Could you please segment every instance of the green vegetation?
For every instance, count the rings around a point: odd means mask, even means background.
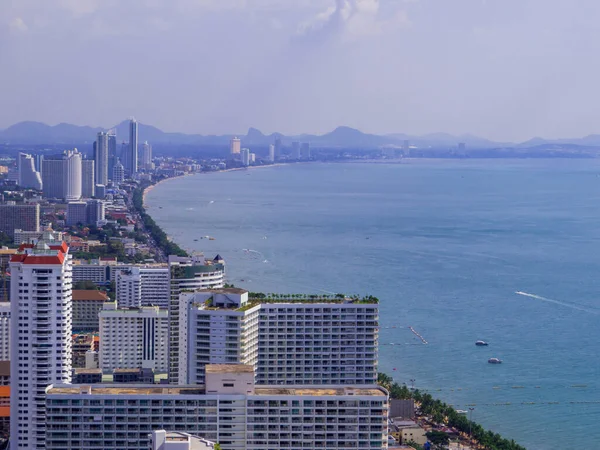
[[[327,295],[325,294],[281,294],[271,293],[249,292],[249,300],[264,303],[278,303],[282,302],[291,303],[307,303],[314,302],[337,303],[343,303],[349,300],[351,303],[372,304],[379,304],[379,298],[370,295],[362,297],[355,295],[348,296],[344,294]]]
[[[0,232],[0,246],[13,246],[14,248],[14,241],[5,233],[4,232]]]
[[[78,281],[74,283],[72,288],[75,290],[99,290],[98,286],[93,282],[89,280],[85,280],[83,281]]]
[[[434,399],[429,393],[422,393],[418,390],[411,391],[406,386],[395,383],[391,377],[385,374],[380,373],[378,376],[378,383],[390,392],[390,397],[396,399],[413,399],[419,407],[422,414],[431,417],[434,422],[454,428],[460,432],[470,436],[475,440],[484,448],[488,450],[525,450],[525,448],[514,441],[505,439],[498,434],[485,429],[480,425],[471,421],[465,416],[459,413],[451,406],[437,399]],[[427,433],[428,438],[433,443],[440,442],[445,439],[438,431],[433,434]]]
[[[169,241],[169,240],[166,234],[155,222],[150,215],[147,214],[143,205],[143,191],[151,184],[146,182],[141,184],[139,187],[134,190],[132,198],[134,207],[140,215],[146,229],[150,234],[156,243],[157,246],[167,255],[188,256],[187,252],[180,248],[176,243]]]

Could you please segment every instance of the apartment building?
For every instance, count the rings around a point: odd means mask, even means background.
[[[252,367],[241,365],[215,365],[206,369],[206,386],[116,385],[54,385],[47,388],[47,450],[63,450],[79,448],[98,450],[148,449],[150,444],[149,432],[166,429],[191,434],[220,444],[223,450],[254,450],[285,449],[290,450],[323,449],[331,450],[346,449],[380,450],[387,448],[387,424],[388,394],[383,388],[375,386],[281,387],[255,386]]]
[[[74,331],[86,331],[90,332],[99,330],[99,312],[102,310],[104,303],[109,301],[109,297],[104,292],[96,290],[72,290],[72,327]]]
[[[26,231],[19,229],[14,229],[14,244],[19,246],[23,243],[31,243],[38,240],[43,234],[43,231]],[[59,240],[63,240],[63,232],[52,231]]]
[[[133,266],[115,271],[116,299],[119,307],[131,307],[138,308],[144,306],[157,306],[168,309],[170,291],[169,274],[169,269],[167,265],[143,265]]]
[[[35,231],[35,232],[39,231],[40,215],[40,208],[39,204],[17,204],[13,201],[10,201],[4,204],[0,204],[0,232],[3,232],[13,239],[15,230]]]
[[[114,303],[105,303],[99,314],[100,324],[100,350],[99,354],[100,368],[106,372],[122,369],[150,368],[158,372],[166,372],[168,367],[168,311],[157,307],[127,308],[120,308]]]
[[[370,385],[376,383],[378,352],[378,305],[371,300],[315,297],[308,298],[249,298],[249,293],[242,289],[219,289],[180,294],[178,338],[180,354],[177,383],[182,384],[204,384],[204,367],[208,364],[249,364],[255,368],[257,385]]]
[[[11,307],[10,302],[0,302],[0,361],[10,361],[10,339]]]
[[[11,449],[43,449],[46,429],[45,400],[45,388],[52,383],[69,383],[71,379],[71,317],[72,299],[71,255],[65,242],[58,242],[51,231],[46,231],[36,245],[23,244],[10,261],[11,281],[11,354],[19,357],[13,360],[11,366]]]
[[[180,350],[179,335],[179,317],[180,293],[187,291],[193,291],[203,289],[217,289],[223,287],[225,275],[225,263],[219,254],[212,260],[206,260],[203,254],[196,254],[190,257],[180,257],[173,255],[169,256],[170,297],[169,304],[169,382],[175,384],[179,381]]]

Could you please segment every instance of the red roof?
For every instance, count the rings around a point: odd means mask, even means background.
[[[52,250],[56,250],[56,254],[52,255],[37,255],[24,253],[25,249],[30,249],[35,247],[31,244],[22,244],[19,249],[19,253],[12,255],[10,261],[12,263],[17,263],[37,265],[62,265],[65,259],[65,253],[69,250],[67,245],[64,241],[59,245],[53,245],[48,247]]]

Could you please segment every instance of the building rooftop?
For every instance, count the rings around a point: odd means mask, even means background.
[[[236,294],[241,295],[247,293],[248,291],[244,289],[238,288],[223,288],[219,289],[209,289],[199,290],[196,292],[208,292],[218,294]]]
[[[253,366],[249,365],[237,364],[209,364],[205,366],[205,370],[207,374],[237,373],[254,373]]]
[[[72,290],[72,300],[76,301],[81,300],[89,300],[104,301],[108,301],[109,299],[108,295],[105,292],[97,290]]]
[[[86,369],[88,368],[75,368],[74,370],[76,375],[96,374],[102,374],[102,369],[96,368]]]

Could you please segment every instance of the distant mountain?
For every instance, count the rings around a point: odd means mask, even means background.
[[[369,134],[350,127],[341,126],[330,132],[322,135],[302,134],[294,136],[285,136],[280,133],[265,134],[255,128],[250,128],[245,135],[238,136],[242,141],[242,146],[266,146],[274,142],[276,138],[281,138],[284,145],[288,146],[294,141],[309,142],[316,147],[373,149],[387,147],[401,147],[407,139],[412,147],[441,149],[446,148],[456,148],[458,143],[464,142],[469,149],[508,148],[530,148],[550,145],[600,147],[600,135],[594,134],[581,138],[548,140],[537,137],[519,144],[493,141],[469,134],[457,136],[446,133],[435,133],[419,136],[397,133],[382,135]],[[79,126],[63,123],[53,126],[38,122],[27,121],[18,123],[0,131],[0,142],[16,144],[64,145],[65,147],[90,144],[95,140],[98,132],[102,131],[115,130],[118,142],[128,141],[129,137],[129,121],[125,120],[110,128]],[[138,135],[140,142],[148,141],[153,144],[162,145],[228,145],[230,140],[235,135],[203,135],[165,132],[153,126],[140,123]]]

